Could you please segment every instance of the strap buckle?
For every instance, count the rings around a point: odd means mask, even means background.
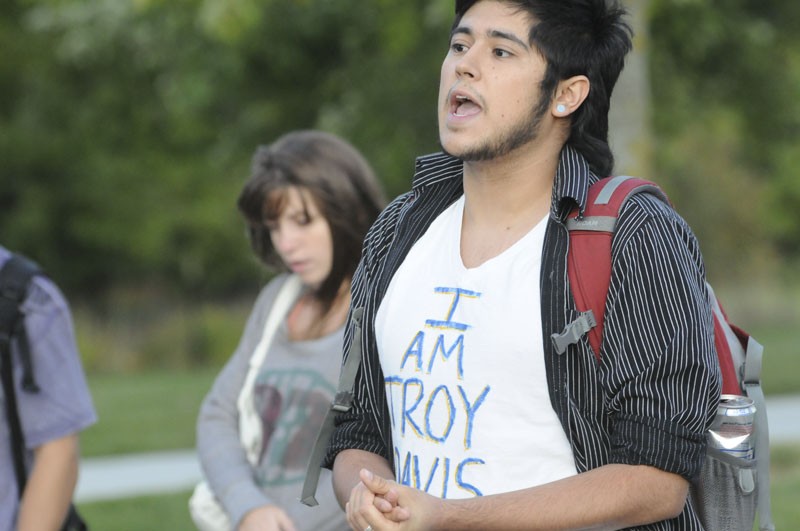
[[[349,411],[352,405],[353,400],[353,396],[352,392],[348,391],[339,391],[335,396],[331,406],[331,410],[338,412],[345,412]]]
[[[551,335],[551,339],[558,354],[564,354],[569,345],[578,343],[581,337],[590,331],[597,324],[592,310],[588,310],[580,313],[578,317],[570,323],[566,325],[562,333],[555,333]]]

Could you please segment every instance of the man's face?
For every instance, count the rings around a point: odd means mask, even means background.
[[[546,70],[546,60],[527,42],[532,21],[528,15],[502,2],[490,0],[476,2],[464,15],[452,34],[449,51],[443,63],[441,72],[438,110],[440,143],[445,151],[463,160],[487,160],[500,157],[535,140],[542,120],[546,111],[538,88]]]

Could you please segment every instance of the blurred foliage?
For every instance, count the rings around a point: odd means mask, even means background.
[[[796,206],[800,198],[800,98],[800,3],[793,0],[652,0],[650,22],[652,45],[649,55],[653,93],[656,166],[672,198],[691,223],[700,238],[712,276],[751,280],[759,271],[768,275],[780,272],[774,265],[796,263],[800,249],[800,217]]]
[[[134,373],[149,369],[177,371],[199,367],[221,367],[235,350],[257,292],[231,302],[193,302],[169,300],[157,292],[128,291],[120,293],[115,290],[113,294],[106,296],[102,303],[82,304],[73,306],[78,345],[84,368],[90,373]]]
[[[179,296],[204,296],[252,289],[264,277],[251,255],[234,205],[254,148],[292,129],[318,127],[347,136],[375,165],[392,196],[408,188],[414,153],[436,150],[435,102],[437,66],[447,46],[446,29],[452,10],[449,0],[399,2],[350,0],[239,0],[226,2],[185,0],[6,0],[0,7],[0,222],[3,244],[36,257],[69,292],[97,298],[115,287],[149,285],[172,289]]]
[[[343,135],[361,149],[377,169],[390,197],[408,188],[415,155],[438,150],[435,117],[438,74],[453,10],[453,0],[99,0],[3,0],[0,7],[0,237],[7,247],[26,252],[43,264],[68,293],[106,305],[118,291],[166,292],[184,299],[254,291],[265,276],[250,252],[234,205],[254,148],[292,129],[317,127]],[[794,0],[651,0],[649,49],[656,175],[699,235],[711,270],[737,278],[783,260],[797,259],[800,230],[795,205],[800,196],[798,135],[800,120],[800,4]]]

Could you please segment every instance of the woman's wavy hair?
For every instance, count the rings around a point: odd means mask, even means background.
[[[539,88],[547,99],[542,105],[549,105],[559,82],[576,75],[585,75],[590,81],[590,91],[586,100],[571,116],[570,134],[567,142],[584,156],[595,174],[605,176],[613,172],[614,158],[608,142],[608,117],[612,92],[624,65],[625,56],[632,48],[632,30],[623,18],[628,14],[618,0],[499,0],[528,14],[534,21],[529,36],[530,43],[537,48],[547,62],[547,70]],[[464,13],[479,0],[456,0],[456,15],[454,27],[458,25]]]
[[[385,204],[381,186],[368,162],[352,145],[337,136],[320,131],[304,130],[291,132],[279,138],[273,144],[257,147],[252,159],[251,173],[238,198],[237,205],[246,222],[250,243],[255,253],[265,265],[276,270],[286,270],[274,246],[264,222],[277,220],[286,204],[288,187],[296,187],[313,201],[330,226],[333,245],[333,258],[331,271],[314,295],[327,306],[331,304],[344,280],[350,280],[360,259],[363,241],[367,231]]]

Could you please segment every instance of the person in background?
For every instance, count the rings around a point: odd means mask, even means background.
[[[419,158],[411,191],[389,204],[366,237],[362,261],[354,276],[352,311],[362,311],[360,336],[347,326],[344,349],[359,343],[363,360],[356,376],[352,409],[338,415],[324,465],[333,469],[334,487],[353,530],[659,529],[698,530],[703,528],[687,493],[703,464],[706,431],[713,419],[720,393],[720,373],[713,342],[712,314],[705,286],[705,270],[697,241],[687,224],[669,206],[647,193],[627,201],[616,227],[600,360],[580,333],[563,351],[553,340],[582,318],[571,295],[567,271],[568,234],[564,219],[574,206],[585,208],[589,184],[613,173],[613,158],[608,142],[608,116],[611,94],[632,43],[622,4],[614,0],[456,0],[456,15],[441,73],[438,104],[439,138],[444,152]]]
[[[67,515],[77,482],[79,465],[79,433],[96,422],[97,418],[80,360],[69,306],[63,294],[51,279],[42,273],[32,278],[22,306],[32,374],[38,390],[22,389],[24,368],[18,340],[11,343],[11,373],[16,396],[17,410],[27,454],[27,479],[21,497],[18,491],[11,449],[11,436],[6,407],[7,398],[0,389],[3,404],[0,408],[0,531],[55,531],[61,529]],[[0,245],[0,269],[10,259],[11,253]]]
[[[381,187],[367,161],[352,146],[336,136],[319,131],[295,131],[255,151],[250,176],[239,196],[238,207],[246,222],[253,251],[269,269],[284,270],[263,288],[252,311],[237,349],[222,370],[202,403],[197,423],[197,451],[207,482],[229,516],[234,530],[347,530],[347,525],[330,486],[319,495],[320,506],[312,509],[301,504],[298,500],[314,438],[335,393],[338,380],[344,324],[349,306],[351,277],[360,258],[364,235],[384,205]],[[276,294],[291,274],[300,278],[303,288],[275,333],[255,382],[253,400],[262,422],[263,444],[257,465],[251,465],[240,441],[237,401],[252,357]]]

